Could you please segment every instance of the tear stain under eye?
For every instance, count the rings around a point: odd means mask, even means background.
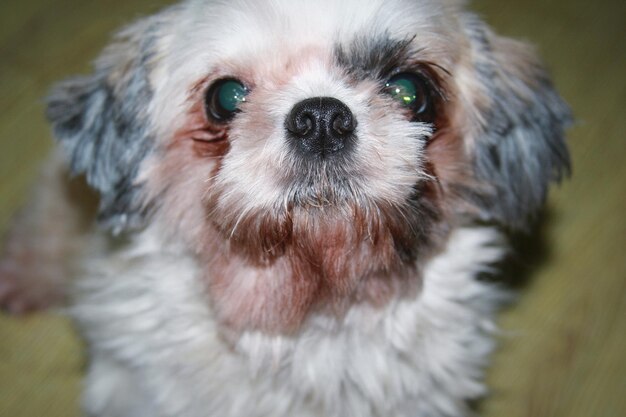
[[[168,147],[185,146],[190,143],[194,153],[197,157],[221,157],[229,150],[228,131],[228,127],[226,124],[222,125],[216,125],[209,122],[204,110],[204,103],[201,93],[201,88],[196,85],[191,91],[191,96],[190,101],[194,102],[187,112],[185,124],[175,133],[172,143]]]
[[[225,135],[213,139],[209,141],[195,138],[192,138],[193,142],[193,147],[195,154],[201,157],[219,157],[225,155],[229,148],[230,148],[230,144],[227,138],[227,134],[223,134]]]

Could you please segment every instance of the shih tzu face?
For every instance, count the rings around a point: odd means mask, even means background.
[[[170,239],[183,242],[203,266],[207,292],[220,323],[231,328],[281,332],[295,331],[312,312],[340,315],[357,302],[378,306],[419,291],[421,268],[439,252],[453,228],[478,222],[490,222],[513,228],[523,227],[545,198],[547,186],[569,168],[562,131],[569,114],[534,55],[525,45],[495,36],[478,18],[462,10],[462,2],[450,0],[336,1],[198,1],[187,1],[126,28],[96,63],[95,74],[61,83],[50,97],[48,114],[74,173],[84,173],[90,185],[101,193],[100,222],[118,234],[153,226]]]

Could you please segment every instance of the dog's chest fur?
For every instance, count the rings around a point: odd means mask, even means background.
[[[342,322],[317,315],[310,318],[298,334],[291,336],[271,336],[250,332],[234,337],[220,331],[210,308],[197,268],[192,259],[175,248],[163,249],[153,230],[146,232],[128,249],[118,250],[105,258],[86,262],[85,278],[77,283],[75,302],[69,311],[87,338],[92,356],[85,399],[85,409],[94,415],[115,416],[136,409],[135,416],[319,416],[336,417],[464,415],[466,406],[462,399],[475,397],[483,392],[482,371],[493,345],[489,335],[494,329],[493,314],[504,295],[499,289],[476,278],[504,255],[499,234],[492,228],[467,228],[454,231],[444,251],[425,267],[422,290],[415,299],[393,302],[381,309],[363,305],[353,307]]]

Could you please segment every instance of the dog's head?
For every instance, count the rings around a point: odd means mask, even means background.
[[[353,302],[383,303],[395,294],[413,288],[421,264],[439,248],[451,227],[474,222],[490,222],[521,229],[544,201],[548,184],[568,171],[568,155],[562,132],[570,114],[529,47],[495,35],[476,17],[463,11],[461,2],[446,0],[292,1],[195,1],[184,2],[126,28],[95,64],[95,74],[61,83],[50,96],[48,113],[58,139],[69,155],[73,172],[85,174],[89,183],[101,193],[100,221],[118,232],[156,224],[172,238],[181,240],[206,264],[208,289],[218,315],[231,326],[281,330],[295,328],[312,309],[340,310]]]

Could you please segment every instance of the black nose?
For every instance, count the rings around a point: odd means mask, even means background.
[[[349,108],[341,101],[331,97],[317,97],[304,100],[296,104],[287,117],[286,126],[288,139],[296,150],[307,156],[327,157],[348,151],[353,145],[355,141],[354,131],[356,127],[356,120]]]

